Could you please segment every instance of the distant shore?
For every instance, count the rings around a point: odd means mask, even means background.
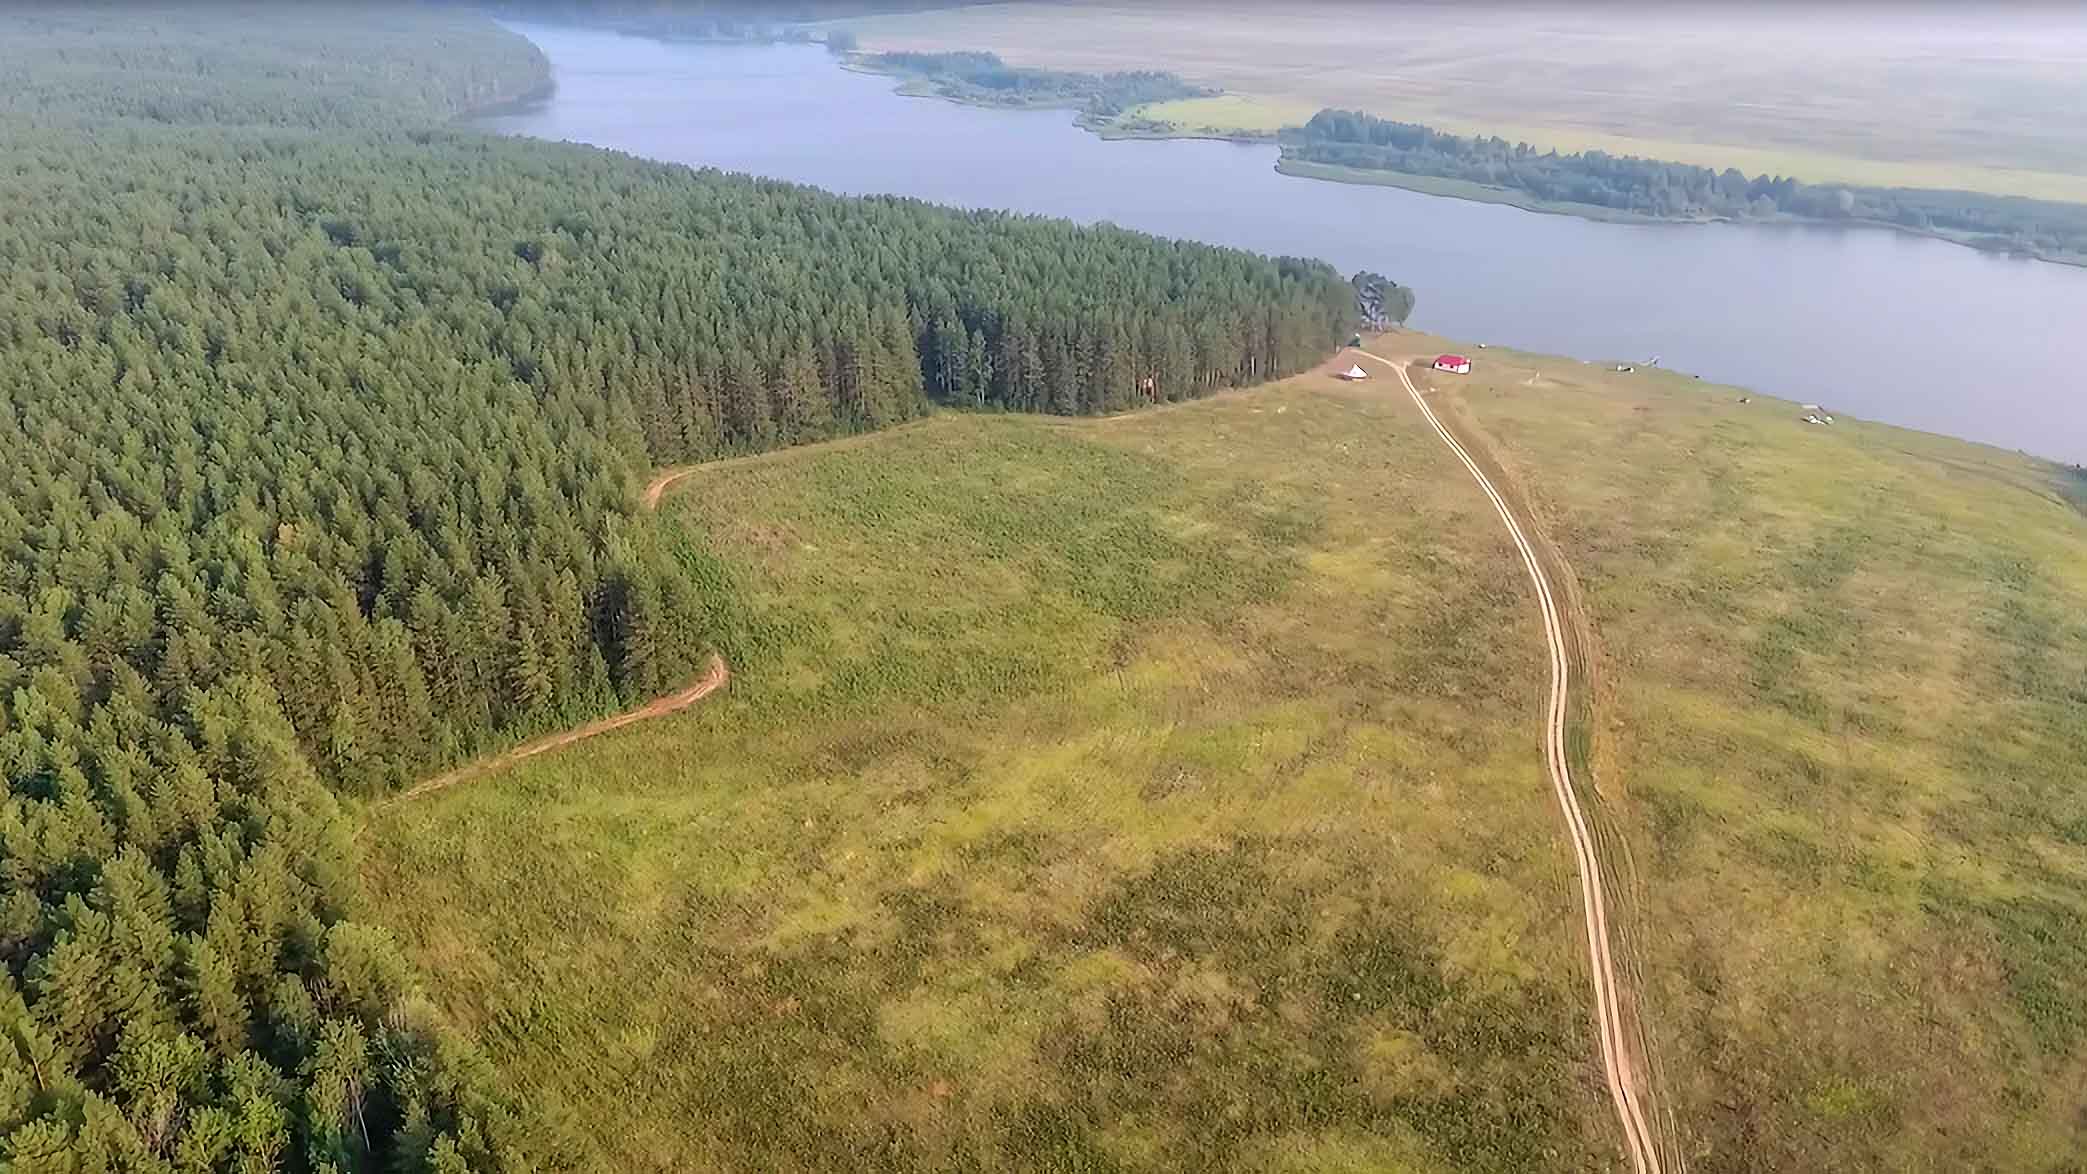
[[[1770,217],[1744,218],[1720,216],[1663,217],[1588,204],[1543,200],[1523,192],[1456,179],[1350,167],[1293,159],[1286,154],[1276,165],[1277,172],[1291,177],[1366,186],[1393,187],[1425,194],[1509,206],[1535,213],[1573,216],[1603,223],[1691,225],[1722,224],[1774,226],[1781,225],[1885,229],[1909,236],[1932,239],[1990,254],[2076,267],[2087,267],[2087,257],[2074,254],[2049,254],[1985,247],[1967,235],[1871,219],[1831,219],[1783,214]]]
[[[1298,160],[1286,150],[1275,166],[1278,173],[1294,178],[1359,185],[1393,187],[1427,195],[1504,205],[1541,214],[1573,216],[1602,223],[1693,225],[1724,223],[1748,225],[1803,225],[1886,229],[1909,236],[1933,239],[1993,255],[2087,268],[2087,255],[1997,247],[1977,235],[1866,218],[1832,219],[1786,214],[1758,217],[1737,217],[1713,215],[1660,216],[1592,204],[1546,200],[1518,190],[1457,179]],[[899,94],[985,109],[1012,110],[1065,109],[1079,111],[1074,123],[1106,140],[1191,140],[1278,145],[1281,132],[1183,126],[1139,118],[1132,112],[1101,117],[1084,110],[1078,101],[1059,99],[1031,101],[993,101],[945,91],[930,75],[879,67],[870,60],[871,54],[855,52],[837,58],[841,67],[852,72],[896,79]]]

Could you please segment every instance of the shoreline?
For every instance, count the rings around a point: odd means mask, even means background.
[[[1363,186],[1393,187],[1426,195],[1503,205],[1538,214],[1572,216],[1601,223],[1690,226],[1715,224],[1880,229],[1910,237],[1933,240],[1996,257],[2081,268],[2087,266],[2087,255],[2052,255],[2008,249],[1984,248],[1963,236],[1936,229],[1921,229],[1888,221],[1859,218],[1840,220],[1784,214],[1762,218],[1738,218],[1726,216],[1659,217],[1599,206],[1548,201],[1517,191],[1458,179],[1294,160],[1286,155],[1279,159],[1274,169],[1287,177]]]
[[[1536,214],[1571,216],[1599,223],[1689,226],[1716,224],[1881,229],[1905,236],[1933,240],[1999,258],[2087,268],[2087,254],[2049,254],[2010,248],[1987,248],[1963,234],[1918,228],[1890,221],[1856,218],[1839,220],[1783,214],[1758,219],[1723,216],[1661,217],[1600,206],[1544,200],[1529,194],[1464,180],[1295,160],[1285,153],[1275,163],[1276,172],[1290,178],[1364,186],[1393,187],[1429,196],[1508,206]],[[1280,145],[1281,132],[1223,131],[1214,128],[1182,129],[1154,128],[1151,124],[1123,125],[1112,119],[1098,119],[1082,111],[1074,117],[1074,124],[1106,141],[1205,141],[1252,145]],[[860,50],[836,59],[841,68],[860,74],[895,79],[895,91],[903,96],[929,98],[976,109],[1014,111],[1060,109],[1081,111],[1079,103],[1062,101],[1007,103],[979,101],[942,92],[927,75],[876,68],[864,62]]]
[[[448,122],[453,125],[480,118],[493,117],[520,112],[533,105],[544,102],[555,96],[557,89],[556,79],[547,74],[545,78],[525,91],[515,95],[495,98],[458,111],[450,116]]]

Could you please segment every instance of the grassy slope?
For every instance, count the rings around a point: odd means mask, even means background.
[[[2062,1170],[2087,1150],[2087,725],[2087,518],[2066,492],[2077,475],[2013,454],[1867,423],[1805,426],[1785,403],[1737,397],[1671,373],[1618,375],[1493,350],[1458,388],[1469,413],[1540,500],[1587,593],[1606,672],[1594,754],[1604,783],[1628,791],[1620,812],[1650,894],[1646,963],[1679,1111],[1710,1154],[1698,1169]]]
[[[370,881],[454,1011],[543,1106],[582,1165],[599,1168],[1448,1168],[1464,1161],[1520,1169],[1600,1167],[1614,1151],[1593,1071],[1571,882],[1534,746],[1542,676],[1535,617],[1494,523],[1402,403],[1312,377],[1279,388],[1107,422],[954,416],[840,450],[812,450],[706,472],[676,487],[662,508],[687,527],[694,566],[737,581],[723,643],[739,672],[728,695],[694,711],[384,814],[371,835]]]
[[[1355,0],[1281,6],[1275,21],[1268,5],[1031,1],[848,22],[875,49],[991,48],[1013,64],[1095,70],[1155,68],[1271,101],[1356,108],[1464,134],[1500,135],[1566,151],[1593,149],[1824,181],[1979,191],[2087,201],[2087,133],[2079,122],[2049,116],[2087,100],[2087,61],[2076,40],[2051,31],[2066,16],[2052,8],[1944,19],[1937,11],[1902,17],[1805,9],[1798,18],[1674,7],[1661,14],[1637,5],[1593,12],[1565,7],[1407,6],[1392,14]]]
[[[1517,569],[1472,490],[1398,396],[1312,379],[1113,423],[950,417],[877,442],[713,471],[675,491],[705,574],[741,567],[727,650],[743,668],[728,701],[390,814],[373,832],[372,881],[442,991],[592,1162],[628,1167],[855,1164],[1024,1166],[1103,1153],[1129,1167],[1601,1166],[1617,1156],[1592,1067],[1570,877],[1535,752],[1540,649]],[[1700,1169],[2067,1169],[2087,1116],[2087,539],[2078,478],[2025,458],[1867,423],[1804,426],[1787,405],[1651,371],[1632,375],[1494,349],[1452,387],[1573,563],[1599,639],[1593,766],[1645,881],[1645,970],[1673,1097]]]

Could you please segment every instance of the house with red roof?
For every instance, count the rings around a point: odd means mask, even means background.
[[[1469,374],[1473,368],[1469,359],[1461,355],[1451,354],[1442,354],[1433,362],[1433,369],[1449,373],[1464,374]]]

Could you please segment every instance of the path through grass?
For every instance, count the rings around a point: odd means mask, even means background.
[[[2087,565],[2087,518],[2067,495],[2069,472],[2020,455],[1844,418],[1830,428],[1803,424],[1793,406],[1654,370],[1625,374],[1492,349],[1471,379],[1442,378],[1538,497],[1583,586],[1605,662],[1606,712],[1597,712],[1592,758],[1644,876],[1644,967],[1671,1091],[1700,1151],[1696,1170],[2074,1170],[2087,1150]]]

